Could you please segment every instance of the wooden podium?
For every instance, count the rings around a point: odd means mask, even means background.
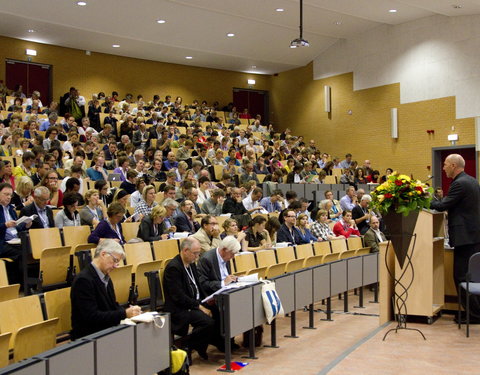
[[[429,323],[433,322],[433,316],[442,310],[444,302],[444,214],[428,210],[421,210],[415,226],[416,241],[412,257],[412,250],[414,243],[413,237],[408,252],[412,261],[414,277],[413,282],[408,292],[408,297],[406,301],[407,314],[410,315],[427,317]],[[391,242],[382,242],[380,246],[379,272],[380,290],[379,298],[380,306],[380,325],[393,319],[393,309],[392,298],[394,294],[394,279],[388,274],[386,263],[394,273],[394,277],[398,279],[405,270],[402,285],[408,285],[412,278],[412,270],[406,261],[402,269],[395,257],[393,246]],[[397,284],[396,289],[397,294],[402,293],[403,289]],[[386,255],[387,244],[389,248]]]

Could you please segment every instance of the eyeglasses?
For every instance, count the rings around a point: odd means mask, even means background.
[[[119,264],[120,263],[120,259],[116,258],[113,254],[109,253],[108,255],[110,255],[115,264]]]
[[[285,217],[292,218],[296,218],[296,216],[294,215],[288,215]]]

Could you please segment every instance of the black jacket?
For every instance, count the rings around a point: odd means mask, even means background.
[[[215,248],[204,253],[200,258],[198,266],[199,277],[200,283],[203,289],[207,295],[209,295],[220,289],[222,280],[221,275],[219,264],[217,256],[217,249]],[[231,273],[230,262],[227,262],[226,266],[229,273]]]
[[[440,211],[444,211],[448,210],[448,222],[449,240],[450,246],[454,247],[480,243],[480,186],[477,180],[461,171],[455,178],[450,186],[447,196],[440,201],[431,201],[431,208]]]
[[[72,284],[71,291],[72,323],[72,338],[76,339],[102,330],[119,324],[121,320],[126,319],[126,311],[116,301],[113,283],[109,280],[107,288],[101,280],[93,266],[90,264],[75,277]]]
[[[32,203],[28,205],[21,209],[20,213],[20,217],[24,216],[28,216],[37,215],[37,218],[34,219],[32,223],[31,229],[44,228],[44,225],[38,214],[35,204],[36,203]],[[55,227],[55,226],[52,209],[50,207],[46,206],[46,212],[48,220],[48,227],[51,228]]]

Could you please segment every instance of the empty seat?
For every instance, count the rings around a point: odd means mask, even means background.
[[[339,258],[339,253],[331,253],[333,254],[328,254],[323,256],[322,263],[327,263],[338,260]]]
[[[312,244],[301,244],[303,245],[298,245],[295,247],[297,258],[298,259],[304,259],[315,255],[314,253]]]
[[[323,241],[319,242],[315,242],[313,245],[315,255],[323,255],[330,254],[331,252],[330,241]]]
[[[347,243],[349,251],[350,250],[356,250],[362,248],[363,248],[363,244],[362,237],[352,237],[354,236],[347,238]]]
[[[141,222],[125,222],[121,224],[122,228],[122,232],[125,239],[125,241],[129,241],[133,239],[138,237],[137,235],[140,223]]]
[[[70,292],[71,288],[69,287],[46,292],[44,293],[44,297],[47,316],[50,319],[55,318],[59,318],[58,324],[56,327],[56,334],[66,333],[71,330],[71,309]]]
[[[355,252],[355,256],[359,256],[369,254],[371,250],[370,247],[364,247],[366,248],[357,249]]]
[[[145,272],[154,271],[159,271],[160,276],[160,270],[162,265],[162,261],[158,260],[158,261],[145,262],[138,265],[136,269],[135,276],[135,283],[138,289],[138,299],[141,300],[145,299],[150,298],[150,293],[147,276],[145,276]]]
[[[41,255],[42,251],[47,248],[55,248],[62,247],[63,245],[60,233],[59,228],[41,228],[37,229],[29,229],[30,244],[33,258],[39,260]]]
[[[336,239],[330,241],[332,252],[333,253],[339,253],[347,250],[347,245],[345,239]]]
[[[132,272],[134,273],[136,272],[136,268],[139,264],[153,261],[153,257],[150,242],[138,242],[140,243],[125,244],[124,247],[126,258],[126,264],[133,266]]]
[[[125,304],[129,302],[130,288],[132,285],[132,265],[127,265],[125,266],[117,267],[111,271],[109,275],[112,281],[114,287],[116,299],[119,304]]]
[[[240,253],[236,254],[234,258],[235,266],[236,273],[245,273],[250,270],[253,269],[257,268],[255,257],[254,253],[250,252],[243,252],[245,253]]]
[[[272,265],[266,268],[265,277],[268,279],[284,274],[285,272],[286,263],[281,263],[273,265]]]
[[[174,258],[175,256],[179,254],[179,241],[176,239],[168,239],[170,240],[153,241],[153,248],[155,260],[159,260],[163,261],[162,268],[166,267],[166,260]]]
[[[278,263],[286,263],[288,262],[296,259],[295,256],[294,248],[292,247],[284,247],[282,248],[278,248],[274,251],[276,251]]]
[[[268,249],[270,250],[260,250],[255,253],[256,259],[257,259],[257,263],[259,267],[266,267],[277,264],[275,252],[275,250],[274,250]]]
[[[88,238],[91,233],[90,227],[86,225],[81,226],[66,226],[62,228],[64,237],[64,242],[65,246],[71,246],[71,251],[72,255],[77,251],[78,251],[77,247],[82,247],[84,250],[84,246],[88,244]],[[92,243],[91,247],[96,247],[96,245]]]
[[[0,302],[1,302],[17,298],[19,298],[19,292],[20,284],[16,284],[12,285],[0,286]]]
[[[14,363],[43,352],[51,349],[56,346],[56,327],[59,320],[55,318],[25,326],[19,329],[15,337],[14,350]]]
[[[8,365],[9,363],[9,342],[11,337],[11,333],[7,332],[7,333],[0,334],[0,368],[2,368]]]

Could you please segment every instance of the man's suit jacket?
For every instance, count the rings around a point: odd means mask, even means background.
[[[379,244],[380,242],[377,236],[373,230],[370,227],[366,233],[365,232],[364,238],[364,242],[366,247],[370,247],[371,248],[371,252],[378,252],[379,250]],[[386,238],[382,231],[381,233],[380,231],[383,242],[384,241],[386,241]]]
[[[100,279],[92,264],[88,264],[75,278],[72,284],[71,291],[72,331],[72,338],[76,339],[102,330],[119,324],[121,320],[126,319],[126,313],[124,308],[120,307],[116,300],[113,284],[110,279],[107,287]]]
[[[193,229],[192,227],[189,220],[184,212],[180,211],[178,215],[176,216],[175,221],[175,225],[177,229],[177,232],[190,232],[188,233],[193,234],[200,228],[200,224],[194,220],[193,221]]]
[[[307,242],[305,241],[304,241],[297,228],[293,227],[292,231],[293,233],[293,239],[288,227],[284,224],[282,224],[277,233],[277,243],[282,242],[289,242],[289,243],[298,245],[299,244],[303,244]]]
[[[1,256],[5,242],[5,238],[6,230],[5,222],[6,222],[3,208],[0,204],[0,256]],[[11,205],[9,205],[8,209],[10,216],[13,220],[17,220],[17,216],[14,207]],[[22,224],[16,228],[18,232],[25,230],[25,224]]]
[[[35,203],[31,203],[31,204],[24,207],[20,212],[20,217],[24,216],[28,216],[37,215],[37,219],[36,217],[32,222],[31,230],[32,229],[44,228],[44,225],[42,221],[38,215],[39,215],[35,205]],[[52,228],[55,227],[53,212],[51,208],[47,206],[48,207],[45,207],[48,220],[48,227]]]
[[[199,261],[198,268],[200,283],[203,289],[207,295],[209,295],[220,289],[222,280],[217,254],[217,247],[206,252],[201,256]],[[230,263],[231,262],[227,262],[226,266],[229,273],[231,275]]]
[[[461,171],[454,179],[449,189],[447,196],[440,201],[432,201],[430,207],[438,211],[444,211],[448,209],[449,244],[453,247],[475,244],[480,243],[480,186],[477,180]]]
[[[165,311],[172,313],[172,331],[181,334],[186,334],[188,330],[189,321],[187,317],[189,310],[198,310],[200,304],[196,297],[196,291],[188,276],[182,261],[180,254],[177,254],[168,264],[164,272],[163,283],[163,287],[165,299]],[[200,294],[200,301],[206,296],[201,286],[197,269],[195,263],[191,263],[189,267],[193,274]]]

